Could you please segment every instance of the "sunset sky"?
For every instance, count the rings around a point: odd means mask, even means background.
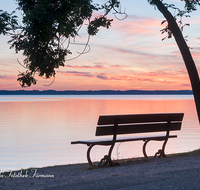
[[[166,25],[160,25],[164,19],[161,13],[148,3],[147,0],[136,1],[128,0],[121,0],[122,9],[129,15],[125,20],[114,19],[111,29],[101,29],[97,35],[91,37],[89,43],[91,50],[87,53],[82,55],[76,59],[67,61],[66,60],[65,67],[58,69],[54,83],[50,86],[44,86],[51,83],[53,79],[46,80],[42,78],[37,78],[37,84],[24,90],[47,90],[51,89],[56,90],[131,90],[190,90],[191,88],[186,69],[176,44],[173,38],[162,41],[166,34],[160,34],[160,30]],[[0,48],[0,90],[20,90],[24,89],[17,83],[17,74],[26,70],[18,64],[17,59],[22,63],[24,58],[21,53],[15,54],[14,49],[9,49],[7,42],[10,38],[7,36],[0,36],[1,47]],[[184,18],[184,23],[190,23],[190,26],[186,26],[183,32],[184,36],[188,36],[188,46],[192,48],[191,52],[195,61],[198,70],[200,71],[200,6],[198,10],[191,14],[191,18]],[[16,8],[16,2],[13,0],[7,0],[0,3],[0,9],[10,12]],[[76,38],[76,43],[84,43],[87,39],[85,28],[79,32],[80,37]],[[77,51],[80,52],[84,46],[70,45],[73,52],[72,56],[65,58],[68,59],[78,56]],[[165,2],[175,3],[180,6],[184,4],[179,0],[166,0]],[[109,18],[115,18],[113,14],[109,14]],[[101,0],[94,0],[94,2],[105,2]]]

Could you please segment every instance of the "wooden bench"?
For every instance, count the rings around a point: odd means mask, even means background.
[[[144,157],[148,158],[146,151],[146,146],[148,142],[152,140],[157,141],[164,141],[161,149],[156,152],[155,157],[166,157],[165,151],[165,147],[167,142],[169,138],[176,138],[178,135],[169,135],[170,131],[180,130],[182,122],[183,117],[184,113],[160,113],[158,114],[145,114],[123,115],[111,115],[99,116],[98,125],[96,129],[96,136],[101,136],[112,135],[112,138],[108,139],[99,140],[75,141],[71,142],[71,144],[85,144],[89,147],[87,151],[87,159],[90,165],[94,165],[93,164],[90,158],[90,152],[92,148],[96,145],[110,146],[108,154],[104,156],[101,160],[99,166],[108,164],[111,166],[115,165],[111,158],[112,151],[114,147],[115,143],[121,142],[136,141],[140,140],[144,141],[143,147],[143,151]],[[118,135],[125,134],[133,134],[136,133],[154,133],[150,136],[134,136],[122,138],[119,138]],[[156,132],[163,132],[163,134],[155,135]]]

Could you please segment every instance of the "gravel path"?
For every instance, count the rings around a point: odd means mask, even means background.
[[[120,166],[112,167],[107,167],[98,169],[88,170],[88,164],[82,164],[58,166],[23,170],[16,172],[10,172],[6,174],[0,174],[0,190],[53,190],[100,190],[105,189],[112,190],[128,190],[135,189],[133,190],[150,189],[185,189],[190,190],[200,189],[200,154],[189,154],[191,155],[168,158],[156,159],[153,158],[146,161],[142,160],[134,161],[129,163],[125,163]]]

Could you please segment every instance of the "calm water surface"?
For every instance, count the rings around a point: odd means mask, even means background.
[[[179,135],[177,139],[170,139],[166,147],[166,153],[175,153],[189,151],[200,148],[200,131],[194,103],[193,96],[189,95],[139,95],[116,95],[112,96],[106,95],[99,95],[87,96],[78,95],[74,96],[0,96],[0,156],[1,160],[0,167],[0,171],[32,167],[39,167],[53,165],[87,162],[86,157],[87,146],[81,145],[71,145],[70,142],[77,140],[85,140],[94,139],[96,125],[99,115],[116,114],[162,113],[177,112],[181,112],[185,113],[182,128],[180,132],[175,133]],[[131,142],[127,143],[116,144],[113,154],[113,158],[128,158],[142,156],[142,146],[143,142]],[[97,160],[107,153],[107,147],[100,147],[96,146],[92,152],[92,159]],[[161,146],[160,142],[150,142],[147,146],[147,154],[153,155]]]

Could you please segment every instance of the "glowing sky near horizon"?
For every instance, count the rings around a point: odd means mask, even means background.
[[[161,13],[152,6],[145,0],[139,1],[121,0],[122,11],[124,8],[129,17],[122,21],[115,19],[110,29],[105,29],[101,28],[99,32],[96,36],[92,36],[89,43],[91,50],[87,53],[71,61],[66,61],[65,66],[57,70],[56,78],[54,82],[51,86],[44,86],[51,83],[52,79],[45,80],[41,78],[37,78],[37,84],[25,89],[28,90],[50,90],[48,89],[58,90],[131,90],[135,89],[140,90],[186,90],[191,89],[190,83],[186,69],[176,44],[173,38],[162,41],[166,34],[160,34],[160,30],[164,27],[161,23],[164,19]],[[24,58],[21,53],[15,54],[14,49],[10,49],[7,43],[9,36],[0,36],[1,45],[0,52],[0,90],[19,90],[23,88],[16,81],[18,73],[26,70],[18,64],[17,59],[22,63]],[[200,7],[198,10],[191,14],[191,18],[184,18],[184,23],[190,23],[190,26],[184,28],[184,36],[188,35],[188,46],[192,47],[191,51],[198,70],[200,70]],[[1,9],[11,12],[17,6],[14,0],[1,1]],[[84,27],[80,32],[80,37],[76,39],[76,43],[84,43],[88,39]],[[70,49],[74,50],[72,56],[66,59],[69,59],[78,55],[76,52],[81,50],[84,46],[71,45]],[[165,2],[175,3],[178,5],[184,5],[180,0],[169,0]],[[111,13],[108,17],[115,18]]]

